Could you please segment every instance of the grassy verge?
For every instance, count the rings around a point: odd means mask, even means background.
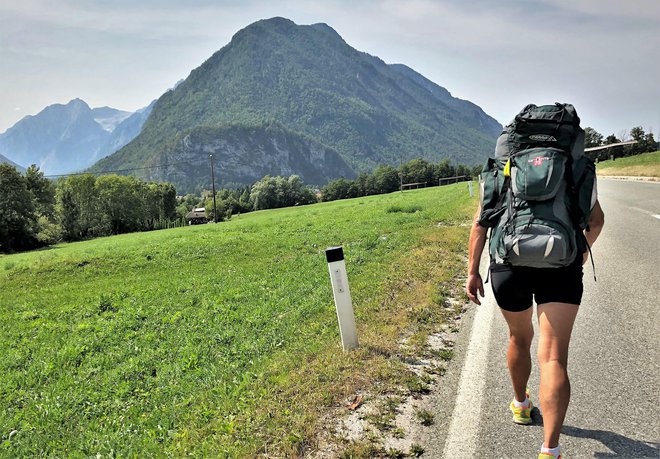
[[[297,455],[314,445],[321,415],[360,388],[407,384],[397,350],[400,337],[406,335],[421,346],[426,333],[439,324],[447,313],[446,297],[457,293],[457,277],[463,272],[469,218],[476,202],[467,196],[465,184],[248,214],[224,223],[113,237],[55,247],[49,250],[0,257],[0,401],[0,457],[69,456],[174,457],[251,457],[257,455]],[[359,351],[342,354],[323,248],[340,244],[344,245],[361,343]]]
[[[597,174],[603,176],[626,176],[651,177],[660,178],[660,151],[647,153],[634,156],[599,162],[597,165]]]

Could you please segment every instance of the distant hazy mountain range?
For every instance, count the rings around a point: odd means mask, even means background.
[[[83,100],[75,99],[64,105],[58,104],[49,106],[36,115],[25,117],[0,136],[0,153],[12,161],[25,167],[35,163],[47,174],[63,174],[86,169],[100,159],[118,150],[132,140],[140,131],[154,104],[132,113],[108,107],[90,108]]]
[[[281,17],[257,22],[236,33],[229,43],[192,72],[186,80],[160,97],[139,135],[122,149],[98,162],[91,171],[149,168],[130,172],[143,178],[172,181],[180,192],[210,186],[209,154],[214,154],[220,184],[251,183],[266,174],[299,174],[306,183],[321,184],[340,176],[350,177],[384,163],[394,164],[420,157],[435,162],[447,158],[466,164],[478,164],[493,151],[501,125],[473,103],[452,97],[449,92],[404,65],[388,65],[378,58],[352,48],[327,24],[301,26]]]
[[[21,172],[25,172],[25,168],[15,163],[4,156],[0,154],[0,164],[8,164],[15,167],[15,168]]]

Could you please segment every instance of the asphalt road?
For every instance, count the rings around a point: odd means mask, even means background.
[[[660,183],[599,180],[599,197],[606,216],[606,225],[593,250],[597,279],[595,283],[590,263],[584,266],[585,292],[574,330],[569,359],[569,370],[572,386],[572,397],[560,442],[564,458],[660,458],[660,272]],[[507,338],[506,325],[492,299],[492,293],[487,285],[487,302],[471,311],[457,342],[457,355],[436,397],[437,422],[424,457],[469,458],[536,458],[543,439],[541,413],[536,412],[534,426],[519,426],[512,423],[508,405],[512,396],[505,358]],[[538,366],[535,361],[530,382],[533,401],[538,388]]]

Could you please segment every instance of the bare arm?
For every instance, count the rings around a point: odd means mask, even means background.
[[[466,285],[466,293],[471,301],[479,305],[481,304],[478,295],[484,296],[484,291],[483,282],[480,275],[479,270],[480,261],[482,252],[485,245],[486,239],[487,228],[480,226],[478,220],[480,213],[480,208],[475,215],[469,238],[468,269],[468,277]]]
[[[590,219],[588,225],[588,229],[584,233],[589,247],[592,247],[595,242],[599,236],[601,232],[604,225],[604,213],[598,201],[596,202],[590,216]],[[586,251],[583,256],[583,265],[588,259],[589,251]]]

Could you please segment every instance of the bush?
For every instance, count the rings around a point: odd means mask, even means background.
[[[41,244],[46,245],[51,245],[61,241],[63,234],[62,228],[59,224],[52,222],[45,216],[39,216],[37,223],[37,231],[36,238]]]

